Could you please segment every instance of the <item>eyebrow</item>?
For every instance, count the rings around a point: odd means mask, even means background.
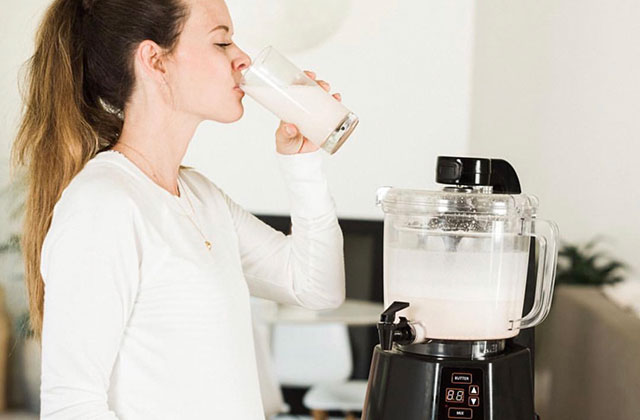
[[[219,29],[222,29],[228,32],[230,31],[229,27],[225,25],[218,25],[209,32],[210,33],[215,31]]]

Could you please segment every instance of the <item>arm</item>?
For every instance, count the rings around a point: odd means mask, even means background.
[[[252,295],[284,303],[294,304],[313,309],[325,309],[338,307],[344,300],[345,283],[342,233],[338,224],[334,205],[322,167],[322,151],[292,155],[278,155],[278,159],[290,197],[291,205],[292,233],[287,236],[273,229],[239,206],[225,195],[237,234],[242,267]]]
[[[118,416],[108,407],[107,398],[111,372],[117,356],[121,338],[134,303],[139,281],[139,252],[133,222],[133,209],[125,199],[108,195],[92,200],[88,194],[67,208],[73,208],[60,223],[52,225],[43,245],[41,272],[45,283],[42,354],[41,420],[76,419],[113,420]]]

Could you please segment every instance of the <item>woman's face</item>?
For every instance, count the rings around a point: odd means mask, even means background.
[[[177,45],[167,63],[167,82],[171,89],[174,105],[179,111],[191,114],[203,119],[227,123],[238,120],[243,114],[242,98],[245,94],[237,87],[241,77],[240,70],[250,65],[250,58],[232,41],[233,27],[227,7],[223,0],[183,0],[191,10],[185,23]]]

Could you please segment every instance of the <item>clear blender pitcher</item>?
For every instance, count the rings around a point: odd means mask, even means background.
[[[478,180],[479,175],[492,172],[480,170],[479,165],[506,165],[506,170],[512,169],[508,163],[493,159],[473,162],[476,169],[467,175],[458,172],[469,164],[462,165],[459,158],[440,157],[438,165],[437,181],[448,185],[441,192],[384,187],[378,190],[377,203],[384,212],[384,294],[385,308],[396,302],[408,302],[397,314],[410,320],[415,330],[414,344],[428,339],[473,341],[506,339],[518,335],[520,329],[535,326],[544,320],[550,308],[554,285],[557,253],[557,228],[554,223],[536,218],[537,198],[528,195],[503,193],[509,190],[497,180]],[[534,304],[528,314],[522,314],[532,238],[538,243],[537,274]]]

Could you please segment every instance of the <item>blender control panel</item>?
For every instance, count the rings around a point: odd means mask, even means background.
[[[466,368],[444,367],[441,369],[440,386],[438,400],[438,420],[465,419],[484,420],[483,371],[476,368]]]

